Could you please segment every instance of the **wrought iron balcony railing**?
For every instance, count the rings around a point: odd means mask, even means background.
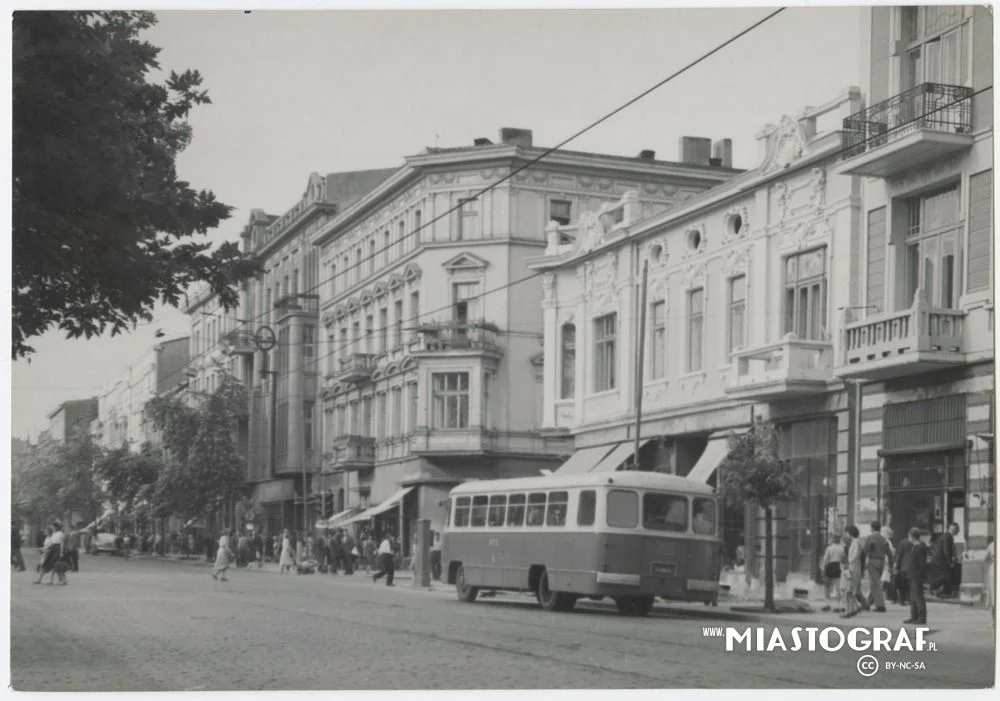
[[[275,303],[274,307],[280,317],[289,312],[297,312],[318,313],[319,307],[319,296],[315,294],[310,294],[297,293],[287,295],[281,298]]]
[[[844,141],[844,160],[853,158],[915,132],[925,130],[958,134],[970,134],[972,127],[971,99],[974,91],[969,87],[929,83],[924,83],[848,117],[843,121]]]

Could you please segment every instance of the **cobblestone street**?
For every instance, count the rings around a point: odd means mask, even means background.
[[[31,571],[12,575],[11,644],[12,684],[16,690],[82,691],[165,690],[529,688],[694,688],[983,687],[993,684],[993,657],[988,616],[982,614],[973,630],[933,629],[929,639],[938,643],[939,652],[890,654],[885,660],[922,660],[927,670],[885,671],[866,679],[857,674],[858,652],[725,653],[723,640],[703,637],[703,627],[768,625],[758,619],[719,609],[658,605],[649,619],[622,618],[605,606],[581,603],[573,614],[544,613],[526,596],[502,595],[470,605],[456,601],[450,589],[440,585],[433,591],[413,590],[406,579],[393,588],[373,584],[368,576],[280,576],[270,571],[233,571],[229,583],[213,583],[204,564],[86,556],[66,587],[31,584]],[[783,616],[785,635],[794,626],[834,624],[818,616]],[[859,621],[857,625],[899,626],[898,608],[883,618]]]

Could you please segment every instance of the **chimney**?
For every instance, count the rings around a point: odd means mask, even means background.
[[[732,140],[728,138],[713,142],[712,149],[712,156],[720,161],[721,167],[726,168],[732,168]]]
[[[655,160],[655,155],[656,155],[654,150],[645,149],[639,152],[638,158],[645,160],[651,160],[649,161]]]
[[[494,143],[488,138],[480,137],[474,139],[474,146],[482,146],[491,145]]]
[[[528,148],[533,146],[533,135],[531,129],[511,128],[500,128],[500,140],[503,144],[512,145]]]
[[[680,138],[680,158],[681,162],[688,165],[703,166],[709,165],[712,145],[711,140],[707,138],[685,136]]]

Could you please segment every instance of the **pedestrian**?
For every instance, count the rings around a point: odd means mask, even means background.
[[[232,554],[230,540],[230,529],[223,529],[222,534],[218,542],[217,552],[212,574],[213,579],[219,581],[228,581],[225,575],[230,565]]]
[[[45,574],[54,573],[54,569],[55,553],[52,546],[52,540],[53,530],[52,526],[47,526],[42,533],[42,544],[40,548],[40,560],[36,567],[38,578],[32,583],[41,584]],[[54,574],[51,574],[49,584],[53,584]]]
[[[847,566],[843,568],[841,585],[845,603],[845,611],[840,617],[849,618],[858,614],[862,609],[867,608],[867,603],[861,593],[861,586],[864,569],[862,561],[863,557],[863,543],[857,527],[852,524],[845,528],[843,535],[847,549]]]
[[[11,529],[11,565],[16,568],[16,571],[26,571],[25,565],[22,552],[22,537],[19,526],[12,522]]]
[[[369,574],[377,568],[377,543],[373,533],[369,532],[366,539],[365,550],[365,556],[367,565],[367,569]]]
[[[395,560],[392,536],[387,533],[377,550],[380,569],[373,576],[373,582],[377,582],[382,576],[386,576],[386,586],[394,586],[393,582],[395,570]]]
[[[252,546],[253,556],[255,564],[258,569],[262,566],[264,554],[264,540],[259,532],[256,532],[252,540]]]
[[[281,546],[279,560],[279,573],[283,575],[286,571],[291,572],[295,562],[292,546],[292,537],[288,529],[284,529]]]
[[[886,561],[885,565],[882,572],[881,581],[884,599],[893,603],[897,602],[896,591],[893,581],[893,574],[895,569],[896,549],[893,541],[895,536],[890,526],[885,526],[882,530],[882,534],[889,548],[890,556]]]
[[[896,601],[901,605],[907,605],[909,600],[909,582],[907,573],[909,566],[909,560],[912,554],[913,544],[905,532],[897,550],[895,561],[895,579],[894,583],[896,591]]]
[[[986,598],[986,605],[991,609],[992,625],[996,627],[995,608],[995,536],[988,536],[988,546],[984,558],[984,583]]]
[[[245,533],[241,533],[238,538],[237,543],[237,567],[248,567],[250,560],[249,554],[250,554],[249,548],[250,546],[249,539]]]
[[[951,597],[956,581],[955,570],[958,563],[955,544],[955,537],[961,531],[956,523],[950,523],[947,532],[935,543],[933,558],[934,579],[931,584],[931,592],[940,597]]]
[[[73,572],[78,572],[80,537],[81,524],[77,523],[76,527],[71,530],[66,545],[66,554],[69,567]]]
[[[840,585],[842,572],[846,563],[846,551],[841,542],[840,536],[834,535],[824,554],[821,564],[825,583],[825,596],[828,600],[832,599],[835,603],[840,601],[841,589]],[[841,610],[838,605],[834,610]]]
[[[341,529],[342,538],[341,543],[341,549],[343,554],[344,572],[345,575],[353,575],[354,569],[354,559],[356,550],[354,541],[349,532]]]
[[[921,531],[917,528],[912,528],[909,533],[909,539],[913,547],[907,560],[907,576],[909,584],[910,617],[903,623],[925,625],[927,621],[927,609],[924,594],[924,587],[928,573],[928,549],[921,539]]]
[[[430,561],[432,578],[437,581],[440,581],[442,574],[442,569],[441,560],[442,556],[441,543],[441,533],[437,531],[433,531],[433,544],[430,551]]]
[[[881,533],[881,525],[877,520],[871,523],[871,532],[864,540],[865,564],[865,571],[869,583],[870,591],[866,603],[868,608],[873,608],[877,612],[886,612],[885,601],[883,593],[882,576],[887,565],[891,566],[892,556],[891,547]]]

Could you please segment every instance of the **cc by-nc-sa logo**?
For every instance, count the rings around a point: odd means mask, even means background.
[[[865,677],[870,677],[875,675],[879,670],[879,664],[877,659],[871,655],[865,655],[860,657],[857,663],[857,669],[860,674]]]

